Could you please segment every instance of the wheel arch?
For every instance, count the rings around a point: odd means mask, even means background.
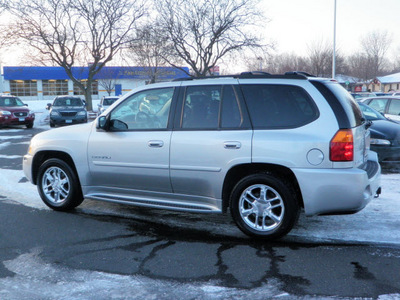
[[[256,163],[258,164],[244,164],[235,166],[230,169],[227,173],[225,177],[222,192],[222,206],[223,212],[226,212],[229,206],[229,201],[231,193],[236,184],[243,178],[249,175],[255,174],[268,173],[272,174],[284,181],[292,183],[292,187],[296,193],[296,198],[300,207],[304,208],[304,204],[303,199],[299,185],[296,177],[294,173],[288,168],[281,165]]]
[[[38,172],[41,165],[47,160],[53,158],[57,158],[64,161],[66,163],[70,166],[76,175],[79,183],[80,185],[80,182],[77,170],[74,162],[72,158],[68,153],[60,151],[40,151],[34,156],[32,164],[32,180],[36,185],[37,183]]]

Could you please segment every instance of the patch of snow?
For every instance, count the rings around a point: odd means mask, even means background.
[[[382,193],[380,197],[372,200],[364,209],[357,213],[352,215],[321,216],[309,217],[301,216],[297,225],[288,235],[287,239],[304,240],[311,242],[317,242],[321,241],[330,242],[354,242],[383,244],[400,245],[400,174],[384,174],[382,177]],[[0,169],[0,195],[7,197],[1,201],[8,201],[13,200],[23,205],[39,209],[48,209],[39,196],[36,186],[27,181],[22,171],[18,170],[12,170]],[[124,215],[129,217],[130,210],[123,211],[124,206],[94,201],[85,201],[82,206],[84,210],[94,214],[102,214],[109,213],[113,215]],[[213,232],[216,230],[220,233],[225,231],[236,232],[233,224],[229,224],[216,228],[214,222],[203,222],[201,226],[205,226],[209,230]],[[172,212],[166,212],[168,215]]]

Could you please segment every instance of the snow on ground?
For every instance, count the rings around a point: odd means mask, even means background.
[[[302,239],[309,241],[341,242],[350,242],[392,244],[400,245],[400,199],[400,174],[382,174],[382,194],[379,198],[373,199],[367,207],[354,215],[305,217],[301,214],[298,224],[289,234],[289,238]],[[35,186],[25,180],[22,170],[6,170],[0,169],[0,195],[8,197],[1,201],[13,200],[24,205],[40,209],[48,209],[41,200]],[[111,205],[104,203],[90,202],[81,206],[90,213],[120,215],[130,214],[118,205]],[[48,101],[28,101],[29,108],[35,111],[36,115],[35,127],[48,127],[48,112],[45,108]],[[11,129],[6,132],[16,132],[17,136],[0,136],[0,150],[14,142],[14,139],[24,137],[18,132],[25,133],[29,132],[19,129]],[[232,235],[231,223],[218,229]],[[206,226],[214,226],[213,222],[205,222]],[[6,158],[15,158],[18,156],[12,155]],[[92,107],[97,107],[96,99]],[[6,157],[2,154],[1,159]]]
[[[384,174],[382,177],[382,194],[379,198],[373,199],[369,205],[361,211],[353,215],[325,216],[306,217],[301,214],[298,224],[291,232],[288,237],[291,239],[301,240],[305,240],[309,242],[352,242],[380,244],[400,245],[400,174]],[[36,187],[26,180],[22,171],[18,170],[7,170],[1,169],[0,172],[0,195],[8,197],[0,201],[8,201],[13,200],[20,204],[39,209],[48,209],[39,197]],[[126,206],[120,205],[108,205],[102,202],[91,201],[85,206],[86,200],[83,205],[83,209],[90,213],[101,214],[123,215],[129,217],[130,210],[123,211]],[[223,229],[219,227],[219,232],[222,230],[230,231],[233,224],[226,224]],[[204,222],[204,226],[209,227],[216,225],[211,222]],[[212,227],[207,229],[214,231]],[[185,221],[177,218],[184,223]]]

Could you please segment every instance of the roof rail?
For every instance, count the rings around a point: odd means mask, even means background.
[[[239,74],[228,75],[208,76],[196,77],[192,76],[192,77],[177,78],[172,80],[173,81],[186,81],[206,79],[227,78],[246,79],[253,78],[257,78],[280,79],[307,79],[307,77],[316,77],[314,76],[304,72],[287,72],[284,74],[271,74],[266,72],[258,71],[251,71],[249,72],[243,72]]]
[[[293,71],[289,72],[285,72],[285,75],[303,75],[307,77],[317,77],[314,75],[310,74],[306,72],[300,71]]]

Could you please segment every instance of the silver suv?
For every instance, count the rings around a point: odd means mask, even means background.
[[[337,214],[354,213],[364,208],[371,199],[380,193],[380,168],[376,153],[369,151],[369,130],[360,110],[351,95],[336,82],[328,79],[308,77],[295,72],[282,75],[256,74],[250,73],[234,76],[185,80],[149,85],[138,88],[116,102],[93,123],[47,131],[34,136],[23,160],[24,172],[31,182],[36,185],[45,204],[56,210],[71,210],[85,199],[93,199],[142,206],[195,212],[218,213],[230,211],[238,227],[247,235],[269,239],[279,238],[288,233],[295,224],[302,208],[306,215]]]

